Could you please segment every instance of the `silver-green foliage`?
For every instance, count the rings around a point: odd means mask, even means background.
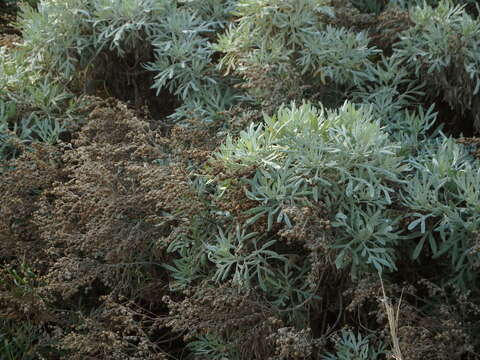
[[[178,255],[178,258],[172,261],[172,264],[164,264],[165,268],[170,271],[173,280],[170,285],[173,290],[183,290],[196,281],[205,278],[204,270],[206,266],[207,258],[204,245],[209,240],[209,232],[213,230],[201,224],[196,217],[192,221],[191,233],[187,234],[180,234],[171,242],[167,248],[168,253]]]
[[[346,262],[351,262],[352,266],[352,274],[355,278],[359,272],[367,270],[370,265],[380,273],[385,269],[389,271],[397,270],[395,263],[396,258],[395,247],[401,239],[398,223],[398,219],[391,219],[386,209],[382,207],[378,207],[371,206],[363,208],[354,203],[342,205],[342,212],[338,212],[332,225],[336,228],[340,229],[334,248],[339,250],[336,260],[336,264],[338,268],[342,268]]]
[[[381,60],[375,63],[367,63],[363,69],[355,73],[357,81],[349,96],[352,102],[371,106],[374,116],[379,118],[389,134],[394,139],[401,145],[403,154],[408,154],[414,152],[428,139],[435,136],[441,128],[436,124],[437,116],[434,103],[425,111],[422,102],[425,98],[425,84],[420,83],[417,79],[413,79],[409,71],[402,65],[402,61],[394,57],[386,57],[382,56]]]
[[[38,12],[28,7],[23,7],[20,24],[23,30],[24,43],[23,48],[31,54],[30,60],[50,73],[68,81],[80,77],[81,73],[94,65],[94,61],[99,54],[107,50],[122,56],[128,53],[134,53],[144,49],[149,43],[149,39],[158,32],[158,24],[169,7],[169,2],[162,0],[96,0],[87,2],[80,0],[53,1],[49,0],[42,0],[38,6]]]
[[[407,67],[413,71],[417,77],[425,81],[428,86],[429,95],[433,97],[441,96],[454,108],[460,111],[471,110],[478,103],[478,94],[480,90],[480,49],[478,45],[480,40],[480,21],[471,17],[461,5],[454,5],[449,1],[440,1],[437,7],[433,8],[426,4],[410,8],[410,17],[415,25],[401,34],[400,39],[394,46],[394,56],[404,61]]]
[[[168,247],[168,252],[180,256],[169,264],[164,264],[165,269],[169,270],[173,279],[171,286],[173,290],[182,290],[198,281],[210,280],[216,283],[223,283],[231,281],[235,286],[250,287],[256,287],[263,291],[273,306],[281,309],[290,308],[314,298],[311,287],[304,279],[309,269],[309,264],[306,260],[301,268],[289,261],[289,255],[275,250],[275,245],[277,241],[239,227],[225,231],[221,229],[215,230],[205,226],[201,223],[201,219],[193,219],[191,234],[181,234],[172,241]]]
[[[395,268],[392,248],[398,240],[394,221],[389,219],[385,209],[392,204],[397,188],[403,184],[402,174],[410,168],[398,154],[400,146],[391,140],[369,108],[346,104],[338,110],[320,110],[307,103],[302,105],[281,108],[275,116],[265,118],[264,124],[252,125],[235,140],[228,138],[215,157],[227,167],[233,169],[254,165],[258,168],[253,178],[244,180],[247,196],[259,205],[247,211],[252,216],[246,223],[255,223],[262,215],[267,217],[268,230],[275,221],[292,227],[287,210],[293,206],[300,206],[320,201],[325,202],[330,210],[337,214],[338,247],[343,249],[337,264],[341,266],[348,265],[343,259],[354,259],[352,264],[355,268],[363,263],[371,264],[379,270]]]
[[[203,360],[221,360],[230,359],[234,360],[239,358],[234,348],[230,345],[223,342],[212,334],[208,334],[204,335],[196,336],[196,340],[192,341],[187,344],[187,348],[195,355],[195,359]]]
[[[74,80],[78,88],[81,83],[102,81],[101,74],[112,73],[117,78],[123,77],[125,82],[141,73],[151,71],[155,79],[149,85],[159,93],[165,89],[181,98],[186,103],[174,116],[179,119],[186,118],[185,110],[202,109],[199,116],[211,119],[217,113],[228,109],[237,98],[217,73],[213,59],[212,41],[215,37],[215,32],[225,24],[231,2],[211,1],[203,7],[196,1],[137,0],[96,0],[92,1],[70,0],[59,2],[51,0],[42,0],[37,11],[27,6],[23,7],[20,24],[23,29],[24,42],[22,46],[23,52],[28,55],[28,61],[39,72],[68,84]],[[119,62],[129,65],[118,67]],[[89,86],[84,84],[84,91]]]
[[[236,9],[232,14],[238,17],[238,27],[235,29],[240,31],[245,28],[250,31],[252,41],[258,44],[263,41],[265,46],[270,47],[268,43],[273,39],[278,39],[288,48],[294,48],[303,45],[304,29],[320,26],[321,27],[325,26],[319,22],[319,18],[326,15],[330,16],[333,14],[329,0],[259,0],[238,0]]]
[[[204,21],[189,11],[180,9],[171,13],[172,14],[159,24],[159,34],[153,38],[152,42],[155,52],[155,60],[145,67],[149,70],[156,73],[152,87],[159,91],[164,88],[168,88],[171,93],[178,95],[183,99],[197,94],[209,87],[215,86],[217,82],[213,74],[210,74],[212,65],[211,57],[213,53],[207,34],[213,31],[212,24]]]
[[[342,85],[350,85],[356,81],[356,73],[370,62],[370,58],[380,51],[369,46],[368,36],[364,32],[355,33],[344,28],[337,28],[329,25],[327,20],[334,17],[333,4],[327,0],[308,1],[304,0],[265,0],[261,1],[241,0],[233,13],[239,20],[223,34],[219,35],[215,49],[225,54],[218,64],[228,74],[231,70],[258,66],[275,65],[279,77],[287,73],[290,66],[294,65],[300,72],[324,83],[331,82]]]
[[[179,3],[187,7],[192,10],[200,16],[203,20],[207,20],[214,23],[214,26],[218,28],[224,28],[229,21],[231,17],[231,13],[235,8],[237,0],[179,0]]]
[[[80,0],[68,0],[63,2],[42,1],[38,4],[38,11],[25,5],[22,10],[20,22],[24,39],[23,48],[30,53],[30,61],[44,70],[69,79],[75,74],[78,62],[86,63],[92,55],[91,42],[91,32],[86,24],[90,14],[83,9]]]
[[[371,336],[362,336],[360,333],[356,334],[350,330],[342,330],[335,340],[335,353],[328,353],[322,356],[322,360],[375,360],[381,357],[385,352],[382,345],[380,348],[376,348],[370,344]]]
[[[325,83],[329,80],[342,85],[346,84],[350,85],[359,81],[358,77],[360,72],[365,66],[371,63],[369,59],[382,51],[369,47],[369,39],[365,32],[361,32],[355,33],[344,28],[335,28],[329,25],[323,30],[314,29],[305,31],[302,47],[297,63],[301,68],[303,74],[308,73],[319,77],[320,81]]]
[[[135,50],[146,46],[151,38],[157,34],[160,30],[157,23],[163,19],[167,11],[170,7],[169,2],[162,0],[128,0],[124,1],[112,0],[96,0],[91,14],[91,21],[93,26],[94,46],[97,53],[105,48],[118,53],[121,57],[126,53],[134,53]]]
[[[9,119],[13,117],[16,111],[14,103],[7,103],[0,100],[0,160],[4,160],[9,156],[16,155],[15,143],[17,140],[17,133],[16,128],[10,129],[9,123]],[[25,138],[22,133],[19,138]]]
[[[391,3],[396,5],[403,9],[408,9],[412,7],[419,6],[426,4],[430,6],[434,7],[440,4],[443,0],[390,0]],[[451,0],[451,3],[457,5],[476,5],[476,0]]]
[[[322,16],[334,16],[329,0],[315,0],[311,1],[303,0],[239,0],[233,14],[238,17],[237,23],[230,26],[225,34],[219,36],[216,49],[224,53],[224,56],[220,62],[220,67],[228,72],[240,66],[243,61],[255,62],[261,59],[278,60],[282,62],[289,61],[293,53],[303,48],[308,31],[322,30],[325,26],[321,20]]]
[[[475,242],[475,233],[480,227],[480,163],[472,159],[463,146],[455,143],[452,139],[445,138],[429,142],[424,147],[421,153],[410,161],[415,171],[409,176],[408,181],[402,192],[402,202],[409,210],[410,222],[407,229],[418,231],[418,243],[412,250],[412,256],[416,260],[427,246],[434,259],[441,258],[447,259],[452,269],[450,280],[454,280],[458,284],[464,285],[475,279],[475,269],[480,257],[474,250]]]
[[[59,136],[66,128],[68,124],[81,120],[77,112],[78,106],[82,101],[75,102],[71,101],[72,95],[61,85],[55,82],[50,78],[41,76],[32,65],[27,62],[24,54],[7,52],[4,48],[0,48],[0,158],[8,158],[17,156],[20,151],[19,145],[27,145],[37,141],[47,143],[52,145],[58,142]]]
[[[285,262],[288,260],[283,256],[270,249],[275,243],[274,239],[261,244],[258,238],[260,234],[254,233],[247,233],[245,229],[238,228],[233,232],[225,233],[220,229],[213,243],[205,245],[206,252],[210,261],[216,266],[216,271],[212,279],[217,282],[224,281],[231,277],[234,283],[244,286],[252,286],[254,280],[262,290],[267,291],[267,279],[274,276],[271,263],[275,261],[280,262]]]
[[[28,145],[34,142],[41,142],[52,145],[57,143],[60,135],[65,129],[64,124],[58,119],[54,117],[50,117],[40,111],[33,111],[19,119],[16,108],[15,103],[11,102],[6,102],[0,99],[0,160],[16,157],[20,152],[20,145]]]
[[[250,217],[246,224],[252,224],[266,216],[269,230],[275,221],[291,227],[292,221],[288,215],[288,208],[323,201],[335,216],[333,224],[336,232],[334,247],[338,252],[336,263],[339,268],[350,264],[354,275],[370,266],[380,272],[384,270],[395,271],[396,247],[403,241],[410,243],[408,239],[415,239],[411,254],[414,259],[427,252],[424,248],[427,243],[434,258],[442,257],[451,261],[457,284],[474,280],[474,267],[479,258],[474,253],[474,232],[479,228],[480,166],[468,154],[463,146],[443,137],[434,138],[426,133],[434,121],[434,114],[430,112],[406,112],[390,126],[391,136],[382,128],[378,110],[365,105],[359,107],[348,103],[336,111],[319,110],[308,104],[281,108],[274,117],[266,117],[263,124],[251,125],[235,139],[228,137],[216,156],[227,168],[234,169],[253,166],[257,168],[253,177],[243,179],[246,196],[259,204],[246,212]],[[401,147],[394,138],[410,140],[409,146]],[[402,218],[409,222],[408,229],[402,229],[400,222]],[[408,210],[401,212],[394,209],[400,202]],[[222,192],[229,186],[227,182],[219,184]],[[402,130],[401,125],[405,127],[403,136],[397,136]],[[409,156],[401,158],[399,151]]]
[[[192,120],[201,121],[201,124],[209,124],[220,123],[224,117],[225,111],[231,108],[234,104],[246,99],[246,97],[231,87],[227,85],[220,84],[219,86],[212,85],[206,89],[203,88],[192,96],[187,97],[184,101],[183,104],[176,108],[174,113],[169,116],[169,118],[177,122],[181,122],[183,120]],[[188,126],[192,126],[191,121]]]
[[[433,257],[450,259],[459,282],[473,278],[472,236],[478,227],[479,165],[450,140],[435,140],[436,107],[422,108],[426,99],[440,95],[456,109],[476,111],[480,89],[480,22],[467,14],[462,6],[440,0],[435,8],[425,4],[409,8],[414,26],[402,33],[389,58],[371,45],[367,33],[328,25],[335,15],[335,4],[328,0],[210,0],[203,2],[196,0],[171,1],[161,0],[68,0],[62,1],[42,0],[37,11],[25,6],[20,23],[24,31],[23,52],[11,55],[0,49],[0,136],[2,156],[13,155],[12,141],[55,143],[64,126],[73,116],[74,106],[68,103],[70,94],[53,79],[76,80],[102,56],[133,56],[136,64],[143,53],[153,53],[153,59],[143,66],[155,76],[152,85],[159,95],[164,88],[184,101],[171,117],[175,120],[198,118],[211,123],[221,119],[223,112],[237,102],[249,99],[230,87],[237,79],[221,77],[220,70],[226,73],[275,64],[275,76],[283,77],[292,67],[315,84],[338,86],[350,90],[342,96],[350,100],[335,111],[317,108],[310,104],[282,106],[274,116],[266,116],[263,123],[253,123],[236,138],[229,136],[214,157],[230,171],[252,167],[256,169],[251,177],[239,179],[247,197],[257,204],[247,212],[248,219],[238,231],[223,229],[215,236],[196,241],[174,242],[169,250],[182,256],[169,267],[178,289],[206,276],[207,257],[214,266],[213,279],[220,281],[231,279],[244,284],[255,283],[266,292],[279,278],[271,263],[284,264],[284,255],[272,250],[276,243],[270,238],[259,240],[246,229],[266,217],[267,232],[277,223],[287,227],[294,225],[289,213],[290,208],[324,202],[333,217],[338,267],[351,266],[354,274],[369,267],[379,271],[396,269],[396,248],[401,241],[415,241],[412,258],[421,259],[428,244]],[[218,198],[232,186],[227,180],[218,184]],[[13,103],[25,104],[30,111],[17,115]],[[409,220],[408,229],[400,229],[401,220]],[[406,208],[407,215],[398,213],[398,203]],[[223,55],[218,63],[216,51]],[[286,305],[277,295],[276,302]],[[245,242],[249,250],[242,254]]]

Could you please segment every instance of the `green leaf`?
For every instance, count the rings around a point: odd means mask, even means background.
[[[424,236],[423,236],[416,246],[412,254],[412,259],[414,259],[414,260],[418,258],[423,248],[426,238],[427,235],[426,235]]]

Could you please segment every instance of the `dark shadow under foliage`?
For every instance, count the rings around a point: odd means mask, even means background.
[[[88,72],[86,78],[81,86],[84,93],[91,95],[99,95],[105,97],[113,97],[126,103],[131,107],[137,110],[147,107],[152,118],[157,120],[164,119],[169,115],[179,106],[180,102],[178,98],[167,91],[163,90],[157,95],[155,90],[150,87],[153,82],[154,74],[146,69],[142,69],[142,65],[153,60],[152,48],[140,49],[136,49],[135,53],[126,54],[120,57],[111,52],[107,52],[100,55],[95,61],[91,71]]]

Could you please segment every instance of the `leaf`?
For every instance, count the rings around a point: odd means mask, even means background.
[[[435,239],[433,235],[433,234],[430,233],[428,236],[429,244],[433,254],[433,258],[435,258],[439,256],[438,253],[438,247]]]
[[[266,213],[267,213],[267,210],[264,209],[264,210],[258,213],[254,216],[250,218],[246,221],[246,225],[250,225],[254,223]]]
[[[382,274],[383,269],[377,261],[373,260],[373,265],[380,275],[381,274]]]
[[[419,241],[414,250],[412,254],[412,259],[414,259],[414,260],[418,258],[423,248],[426,238],[426,236],[423,236],[421,240]]]
[[[391,262],[390,262],[383,258],[375,257],[375,261],[376,261],[381,264],[389,268],[394,269],[395,267],[395,265]]]
[[[338,269],[342,269],[344,265],[344,258],[346,254],[345,255],[345,250],[342,250],[337,256],[335,260],[335,264],[337,268]]]
[[[272,227],[273,223],[273,220],[274,212],[270,211],[268,215],[268,221],[267,230],[270,231]]]
[[[425,220],[429,217],[434,216],[430,214],[428,215],[424,215],[417,213],[416,213],[412,215],[417,215],[418,217],[417,219],[411,222],[408,226],[408,230],[412,230],[413,229],[419,224],[421,225],[421,232],[422,234],[425,233],[426,229]]]

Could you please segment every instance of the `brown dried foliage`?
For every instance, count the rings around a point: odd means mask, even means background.
[[[68,358],[73,360],[96,359],[129,360],[163,360],[168,358],[164,352],[151,339],[159,329],[159,324],[150,313],[138,308],[136,304],[123,298],[118,299],[110,295],[101,298],[103,304],[87,317],[80,313],[80,318],[70,331],[66,332],[58,327],[55,336],[59,339],[57,347],[68,352]]]
[[[142,284],[147,277],[159,278],[158,265],[162,258],[164,245],[158,240],[168,235],[177,222],[175,214],[201,209],[201,202],[194,207],[196,200],[188,185],[185,172],[179,164],[172,163],[166,166],[157,165],[151,162],[165,156],[155,142],[155,134],[149,130],[149,124],[139,119],[123,104],[105,100],[91,113],[87,124],[80,132],[71,149],[62,156],[66,181],[54,183],[53,188],[43,194],[34,218],[44,241],[48,242],[50,256],[55,259],[45,277],[50,290],[68,299],[82,291],[88,291],[97,280],[107,288],[123,293],[142,290]],[[161,222],[164,226],[155,226]]]
[[[275,340],[273,335],[284,324],[276,315],[272,309],[258,299],[252,290],[235,287],[225,284],[218,287],[210,287],[205,284],[186,292],[183,300],[175,302],[168,297],[163,298],[170,310],[169,315],[164,320],[166,326],[171,327],[174,331],[184,333],[184,340],[189,341],[200,335],[213,334],[222,339],[225,343],[232,344],[239,353],[241,359],[266,359],[273,354]]]
[[[460,291],[454,291],[453,302],[451,298],[452,292],[426,280],[420,280],[417,285],[407,284],[402,288],[397,284],[391,283],[386,286],[386,294],[392,294],[396,301],[387,299],[395,310],[399,309],[399,316],[396,334],[401,352],[404,360],[433,359],[437,360],[450,359],[476,359],[471,335],[474,328],[475,319],[480,315],[480,307],[470,300],[469,295]],[[359,283],[344,292],[344,296],[351,301],[346,308],[348,312],[358,318],[364,326],[371,328],[377,326],[384,339],[389,339],[390,333],[386,312],[383,311],[381,281],[377,278],[372,277],[362,279]],[[429,303],[434,304],[433,308],[424,306]],[[376,318],[376,324],[367,320]],[[421,310],[422,306],[425,310]]]
[[[31,321],[44,335],[55,340],[59,349],[71,351],[74,357],[80,359],[164,359],[163,355],[150,339],[157,325],[145,324],[140,315],[129,310],[136,303],[142,302],[151,306],[162,306],[161,297],[166,291],[166,272],[160,266],[165,260],[164,249],[173,230],[188,222],[188,215],[202,210],[204,204],[191,189],[183,155],[165,165],[156,164],[154,160],[166,158],[164,148],[173,144],[151,129],[150,124],[139,118],[124,105],[114,100],[97,100],[86,111],[90,113],[87,123],[76,131],[72,128],[72,143],[53,147],[34,145],[31,151],[25,151],[18,159],[9,161],[1,176],[0,186],[4,199],[0,205],[0,257],[2,264],[0,293],[1,317]],[[8,271],[21,267],[24,261],[36,275],[31,282],[22,287],[9,278]],[[130,301],[128,306],[115,300],[118,294],[127,295]],[[71,312],[59,311],[60,307],[78,311],[78,318]],[[45,325],[56,328],[48,335],[44,331]]]
[[[40,240],[38,227],[33,218],[34,214],[39,208],[39,199],[45,191],[50,190],[54,181],[60,181],[63,176],[63,171],[59,166],[61,154],[56,148],[38,144],[33,146],[33,151],[25,151],[19,158],[3,164],[0,180],[0,193],[2,193],[2,201],[0,205],[0,258],[6,260],[27,255],[30,261],[36,258],[41,259],[43,256],[42,252],[43,244]]]
[[[387,6],[379,15],[361,13],[349,1],[341,0],[336,2],[335,7],[336,16],[332,21],[333,25],[349,28],[356,32],[368,30],[372,45],[376,46],[384,51],[387,55],[391,53],[392,45],[399,40],[400,33],[414,25],[409,15],[408,11],[401,10],[395,6]]]
[[[310,328],[299,330],[292,327],[284,327],[277,330],[277,332],[269,336],[269,340],[274,338],[275,344],[275,355],[268,358],[270,360],[290,360],[311,359],[315,359],[319,358],[319,355],[324,348],[325,343],[322,338],[314,338],[311,333]]]

